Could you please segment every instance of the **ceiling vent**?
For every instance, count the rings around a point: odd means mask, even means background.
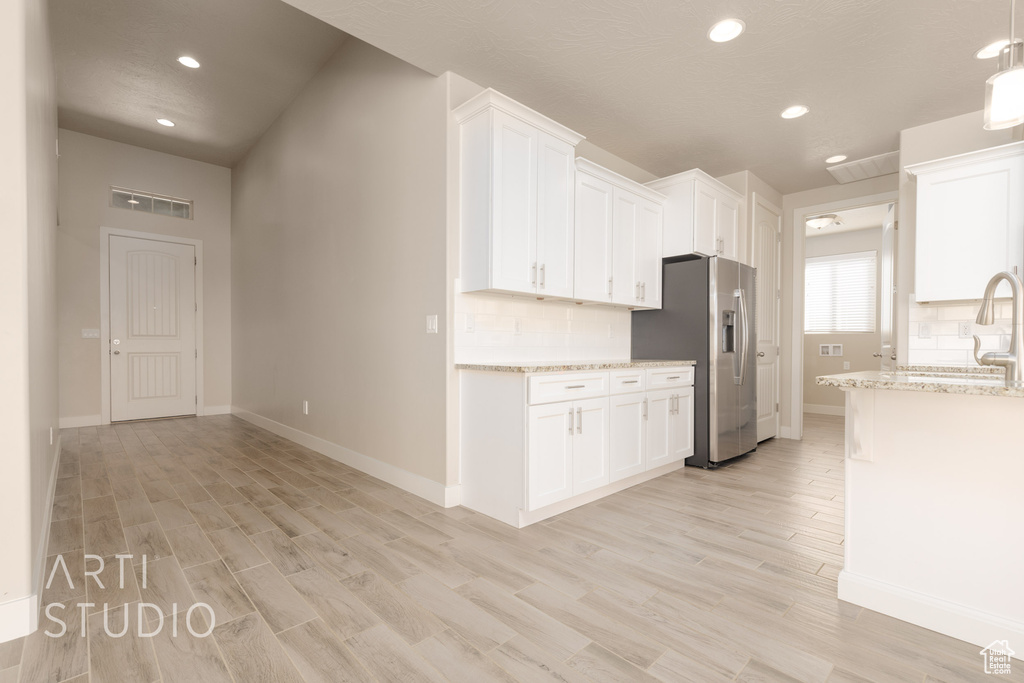
[[[838,183],[842,184],[899,172],[899,151],[894,151],[867,158],[829,166],[828,170]]]

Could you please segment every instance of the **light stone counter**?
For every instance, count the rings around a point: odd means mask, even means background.
[[[899,370],[895,372],[867,371],[822,376],[817,378],[817,384],[845,389],[872,389],[970,395],[994,396],[1024,398],[1024,387],[1007,387],[1002,374],[987,372],[966,372],[967,368],[955,368],[948,371],[944,368],[929,368],[925,370],[915,368],[911,370]]]
[[[636,360],[634,361],[591,361],[551,363],[517,363],[495,364],[456,364],[455,368],[459,370],[487,371],[494,372],[520,373],[562,372],[593,371],[615,369],[648,368],[684,366],[696,365],[696,361],[690,360]]]

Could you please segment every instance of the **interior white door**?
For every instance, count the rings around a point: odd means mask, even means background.
[[[575,279],[574,296],[578,299],[594,301],[611,301],[611,295],[613,246],[612,241],[612,221],[613,187],[610,183],[583,172],[578,172],[576,178],[575,237]]]
[[[528,413],[528,510],[534,510],[572,496],[572,458],[575,429],[575,409],[571,402],[530,406]]]
[[[197,406],[196,381],[196,325],[195,246],[119,236],[109,236],[109,329],[111,421],[119,421],[196,414]]]
[[[574,286],[574,269],[575,151],[573,146],[545,133],[540,133],[538,145],[537,228],[537,259],[538,263],[537,290],[538,294],[561,297],[572,297]]]
[[[613,395],[610,399],[610,480],[615,481],[646,471],[645,444],[646,438],[645,423],[643,414],[645,393],[634,393],[622,395]]]
[[[781,210],[755,194],[753,205],[754,264],[756,268],[756,299],[755,326],[757,338],[757,441],[761,441],[778,435],[779,415],[778,415],[780,364],[779,354],[780,342],[781,240]]]
[[[573,495],[584,493],[609,483],[609,399],[605,397],[575,401],[574,405],[576,412],[576,434],[573,446]]]

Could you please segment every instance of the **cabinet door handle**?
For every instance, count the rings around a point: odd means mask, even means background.
[[[537,264],[535,261],[532,266],[531,273],[531,284],[536,286],[537,282]]]
[[[568,431],[570,435],[574,433],[574,412],[570,407],[569,414],[569,424]]]
[[[583,424],[582,419],[582,409],[580,406],[577,410],[577,433],[582,435],[582,428]]]
[[[641,284],[638,280],[635,286],[635,299],[639,301],[640,299],[640,286]]]
[[[567,389],[580,389],[585,388],[586,385],[570,385],[565,388]]]
[[[648,417],[648,401],[646,396],[643,401],[642,408],[642,418],[646,420]]]
[[[671,381],[680,379],[680,376],[673,376],[667,378],[667,381]]]
[[[622,382],[624,383],[622,384],[634,384],[638,383],[638,380],[627,380]]]
[[[641,285],[641,298],[640,296],[641,301],[645,301],[646,299],[646,282],[642,282]]]
[[[540,264],[540,282],[539,284],[541,288],[545,288],[546,279],[545,274],[545,268],[546,264]]]
[[[610,277],[608,280],[608,296],[611,297],[613,293],[613,278]]]

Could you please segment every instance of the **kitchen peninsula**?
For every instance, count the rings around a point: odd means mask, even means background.
[[[1024,547],[1020,540],[1024,526],[1024,388],[1007,387],[1001,375],[950,368],[855,373],[818,377],[817,384],[841,388],[846,393],[845,492],[845,562],[837,584],[840,599],[985,647],[996,639],[1024,643],[1024,592],[1021,588]]]

